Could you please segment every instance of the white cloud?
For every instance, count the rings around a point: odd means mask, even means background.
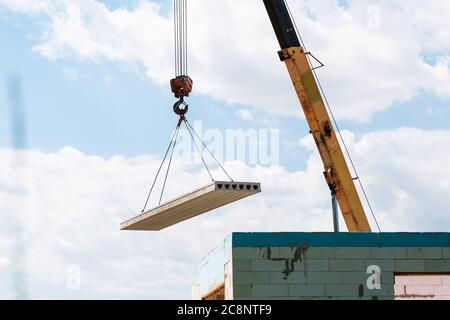
[[[63,74],[66,79],[71,80],[75,80],[79,78],[79,74],[78,70],[72,68],[68,68],[66,67],[62,69]]]
[[[10,265],[10,260],[8,258],[4,257],[1,257],[0,255],[0,268],[6,267]]]
[[[11,239],[4,236],[0,236],[0,269],[9,266],[11,261],[10,260],[8,257],[4,256],[8,249],[13,245],[13,243]]]
[[[246,109],[241,109],[237,111],[236,112],[237,116],[240,118],[244,120],[251,120],[253,119],[253,115],[252,110]]]
[[[13,244],[13,243],[12,239],[8,238],[9,237],[0,236],[0,248],[5,249],[10,248]]]
[[[328,231],[332,229],[329,202],[329,191],[323,179],[321,161],[307,137],[303,144],[310,154],[305,171],[289,172],[281,167],[267,168],[259,167],[251,168],[237,162],[227,164],[228,170],[238,179],[262,181],[262,194],[157,233],[119,232],[119,222],[139,212],[151,179],[160,160],[151,156],[128,158],[118,156],[107,159],[96,156],[89,156],[69,147],[54,153],[44,153],[36,151],[19,152],[19,158],[10,150],[1,150],[0,177],[1,246],[8,246],[12,266],[21,240],[25,251],[25,260],[30,298],[189,298],[196,263],[231,231]],[[444,164],[450,163],[450,131],[426,131],[410,128],[376,132],[357,138],[349,131],[345,135],[362,175],[384,231],[447,231],[450,227],[450,219],[445,208],[450,207],[450,168]],[[178,159],[168,183],[168,198],[208,182],[207,176],[194,170],[188,170]],[[81,271],[81,291],[66,290],[67,272],[70,266],[79,266]],[[0,284],[0,298],[7,298],[13,295],[4,284]],[[3,268],[0,277],[9,279],[7,268]],[[22,230],[20,238],[15,230]],[[22,159],[16,164],[13,159]]]
[[[26,0],[16,0],[12,1],[8,0],[1,0],[0,3],[7,7],[11,10],[17,12],[21,12],[29,14],[40,13],[45,10],[49,8],[50,1],[44,0],[32,0],[34,1]]]
[[[319,71],[338,117],[366,121],[376,112],[385,110],[397,102],[409,101],[422,91],[432,92],[445,99],[450,96],[450,84],[449,57],[450,3],[443,1],[376,1],[379,12],[378,27],[373,29],[373,2],[368,0],[351,1],[346,9],[336,0],[291,1],[294,14],[310,49],[326,64],[326,68]],[[276,53],[278,46],[261,0],[241,1],[237,7],[234,0],[213,1],[191,0],[190,5],[190,70],[195,82],[195,92],[230,102],[250,105],[276,115],[299,116],[298,104],[285,68],[279,62]],[[74,55],[87,59],[108,59],[114,61],[143,65],[146,73],[153,82],[166,86],[172,75],[172,18],[156,4],[149,1],[140,1],[134,10],[119,9],[111,10],[101,3],[93,0],[0,0],[7,8],[29,14],[39,12],[50,20],[44,32],[42,42],[34,48],[37,52],[52,59]],[[433,63],[426,63],[431,56]]]

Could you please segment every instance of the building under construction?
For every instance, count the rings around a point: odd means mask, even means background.
[[[429,299],[450,300],[450,233],[257,233],[233,233],[228,237],[201,262],[197,269],[196,282],[192,289],[192,299],[219,300],[223,299],[238,300],[269,300],[273,299],[292,300],[336,299],[393,300],[425,300]]]
[[[323,163],[325,180],[330,189],[334,226],[334,233],[233,233],[205,258],[198,268],[196,281],[192,290],[193,298],[206,300],[233,299],[450,299],[450,233],[382,233],[363,186],[324,94],[315,70],[323,65],[306,47],[300,36],[285,0],[262,0],[260,4],[265,6],[281,49],[278,53],[280,60],[285,64]],[[169,163],[158,206],[146,212],[148,199],[141,214],[121,224],[122,230],[158,231],[217,208],[264,191],[264,187],[255,182],[237,182],[218,164],[231,180],[216,182],[210,173],[212,183],[169,202],[161,203],[167,177],[180,128],[184,123],[198,151],[200,143],[208,150],[186,119],[189,108],[185,100],[193,89],[193,80],[187,75],[186,26],[186,0],[175,0],[175,36],[176,76],[171,82],[172,91],[178,100],[172,109],[180,117],[163,161]],[[356,188],[355,182],[359,184],[371,215],[379,233],[374,233]],[[341,233],[338,221],[340,210],[349,233]],[[150,192],[149,198],[161,169],[161,164]],[[346,160],[346,155],[350,160],[350,167]]]

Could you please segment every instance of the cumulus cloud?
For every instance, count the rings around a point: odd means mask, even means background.
[[[253,119],[253,115],[251,110],[247,109],[241,109],[237,111],[236,110],[236,114],[240,119],[247,120],[251,120]]]
[[[2,255],[12,244],[11,239],[8,238],[3,236],[0,236],[0,269],[6,267],[10,265],[10,259],[6,257],[2,256]]]
[[[368,120],[374,113],[385,110],[398,102],[409,101],[425,90],[445,99],[450,96],[449,45],[449,26],[450,4],[444,1],[433,0],[425,2],[418,0],[393,2],[388,0],[377,1],[375,7],[370,0],[349,1],[345,6],[342,1],[332,0],[308,1],[291,1],[293,14],[311,50],[327,65],[319,72],[338,117],[361,121]],[[190,72],[195,81],[195,92],[233,103],[243,104],[281,116],[298,116],[298,104],[287,73],[278,60],[276,53],[278,46],[261,0],[241,1],[237,7],[234,0],[213,1],[191,0],[190,5]],[[158,3],[140,0],[134,9],[109,9],[103,3],[93,0],[0,0],[1,4],[15,11],[46,17],[48,23],[42,33],[42,41],[34,47],[35,51],[51,59],[74,56],[94,60],[105,59],[143,66],[148,77],[157,84],[166,85],[173,72],[172,14],[163,10]]]
[[[195,264],[229,233],[235,231],[330,231],[332,227],[329,191],[322,177],[322,164],[309,136],[302,140],[302,152],[308,152],[309,156],[306,169],[292,173],[281,167],[251,167],[239,162],[226,163],[226,167],[234,177],[244,180],[262,181],[263,192],[256,196],[157,233],[119,232],[120,222],[138,213],[160,160],[153,156],[142,156],[131,158],[117,156],[107,159],[97,156],[87,155],[69,146],[55,153],[44,153],[32,150],[15,152],[6,149],[0,150],[0,211],[3,219],[0,228],[0,279],[0,298],[12,297],[15,252],[20,244],[26,255],[24,261],[30,298],[143,298],[188,298],[194,281]],[[449,231],[450,219],[446,210],[450,205],[450,168],[445,164],[450,162],[450,131],[427,131],[411,128],[375,132],[359,137],[348,131],[345,136],[367,186],[368,191],[384,231]],[[167,199],[205,183],[209,180],[204,173],[178,159],[170,177]],[[80,290],[69,290],[68,282],[74,270],[79,270]],[[16,233],[21,230],[20,239]]]

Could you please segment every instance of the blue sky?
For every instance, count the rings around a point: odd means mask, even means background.
[[[154,139],[153,137],[168,137],[177,119],[171,111],[173,99],[169,88],[152,83],[145,75],[142,69],[100,59],[96,62],[76,57],[69,57],[51,61],[31,49],[39,42],[42,34],[43,19],[31,19],[19,13],[12,13],[2,7],[0,12],[1,18],[0,42],[4,43],[0,68],[3,79],[1,98],[5,103],[5,83],[12,74],[20,74],[23,84],[29,147],[47,152],[57,151],[68,144],[87,153],[108,157],[118,154],[129,156],[144,154],[161,154],[166,144],[166,139]],[[429,129],[445,129],[449,126],[450,112],[448,100],[438,98],[432,94],[420,90],[409,102],[395,103],[385,111],[377,113],[368,121],[361,123],[344,119],[339,121],[342,128],[360,135],[376,130],[410,127]],[[206,126],[223,130],[237,128],[266,128],[268,124],[242,120],[236,114],[236,110],[247,105],[229,105],[217,99],[198,94],[189,100],[191,107],[189,117],[194,120],[202,120]],[[273,117],[262,112],[263,116],[272,119],[268,127],[281,129],[281,140],[296,141],[308,133],[305,121],[289,117]],[[305,156],[300,149],[297,154],[281,149],[281,163],[291,169],[303,168]],[[5,147],[11,147],[11,129],[8,123],[8,111],[3,103],[0,144]],[[103,1],[110,9],[125,8],[132,9],[135,1]],[[68,78],[65,72],[76,72],[75,78]]]
[[[168,85],[172,72],[172,46],[171,1],[25,0],[0,0],[0,152],[4,160],[0,165],[0,209],[7,221],[0,228],[0,278],[9,279],[0,283],[0,298],[14,296],[14,275],[18,272],[28,279],[29,297],[41,298],[189,298],[196,263],[229,233],[235,231],[329,231],[331,226],[329,191],[323,179],[322,166],[284,66],[278,61],[276,40],[261,2],[250,0],[235,5],[236,0],[192,0],[190,10],[190,73],[194,80],[194,94],[189,100],[191,122],[202,120],[204,129],[280,129],[280,166],[257,166],[236,161],[226,165],[239,178],[261,181],[264,187],[261,196],[217,211],[160,233],[124,234],[118,230],[118,223],[138,212],[152,176],[156,170],[177,120],[172,111],[174,100]],[[293,12],[309,48],[327,65],[318,71],[355,161],[359,168],[384,231],[450,231],[450,218],[443,208],[450,207],[450,162],[450,47],[450,5],[441,1],[380,1],[374,9],[372,1],[291,1]],[[11,106],[7,96],[7,85],[15,76],[21,79],[25,112],[26,152],[14,152]],[[169,192],[174,195],[205,182],[205,173],[186,166],[179,158]],[[67,272],[74,265],[82,271],[83,285],[80,291],[67,290]],[[14,267],[21,244],[25,247],[23,271]]]
[[[3,12],[1,35],[1,43],[8,43],[0,67],[5,83],[10,75],[20,74],[23,84],[29,147],[48,152],[56,151],[65,146],[70,145],[90,154],[95,154],[107,157],[119,154],[129,156],[151,153],[158,154],[163,152],[177,120],[171,109],[175,100],[171,94],[168,79],[166,88],[152,84],[142,71],[105,61],[97,63],[73,58],[50,61],[31,50],[38,40],[40,35],[36,28],[38,23],[18,15],[7,15]],[[232,106],[204,95],[195,95],[189,99],[190,108],[189,117],[191,121],[202,120],[205,125],[223,130],[237,128],[267,128],[264,124],[242,120],[235,113],[239,106]],[[283,138],[297,139],[305,133],[307,128],[305,122],[289,119],[277,118],[278,126],[282,130]],[[11,130],[8,120],[8,110],[4,106],[1,144],[5,147],[11,147]],[[64,75],[65,70],[74,70],[77,74],[75,79],[69,79]],[[2,98],[6,102],[6,89],[3,85]],[[17,25],[11,24],[13,20]]]

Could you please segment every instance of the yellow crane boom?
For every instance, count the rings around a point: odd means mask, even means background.
[[[324,165],[324,175],[332,193],[336,198],[349,231],[354,232],[370,232],[371,228],[366,215],[342,150],[319,88],[306,52],[301,46],[287,7],[284,0],[263,0],[282,49],[279,53],[280,58],[286,65],[308,123]]]

